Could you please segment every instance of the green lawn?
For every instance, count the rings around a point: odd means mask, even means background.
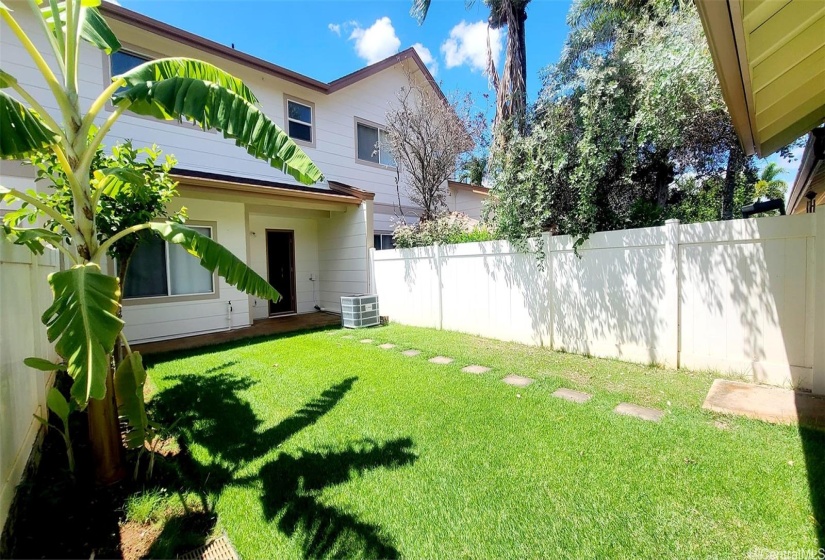
[[[225,530],[243,558],[402,556],[414,558],[497,557],[740,557],[757,547],[778,550],[818,548],[821,536],[814,511],[822,513],[823,477],[819,476],[825,450],[823,433],[735,418],[722,418],[699,408],[713,377],[559,353],[459,334],[392,325],[363,331],[324,331],[234,344],[153,359],[149,373],[155,390],[151,408],[165,421],[186,415],[176,428],[182,435],[185,488],[199,492],[218,516],[218,530]],[[660,424],[615,415],[611,409],[622,400],[667,410]],[[558,386],[590,391],[595,397],[585,404],[574,404],[549,396]],[[539,380],[524,390],[499,381],[511,372]],[[460,372],[468,364],[490,365],[492,372],[479,376]],[[427,363],[436,354],[456,358],[450,366]],[[411,347],[424,351],[417,357],[403,357],[400,351]],[[399,345],[393,350],[377,348],[384,341]],[[358,342],[365,336],[376,340],[372,345]]]

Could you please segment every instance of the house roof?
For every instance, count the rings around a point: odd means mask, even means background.
[[[170,172],[174,178],[191,186],[206,187],[269,195],[275,195],[289,198],[318,200],[358,205],[365,200],[370,200],[374,199],[374,194],[336,181],[329,181],[329,189],[265,180],[219,174],[187,169],[175,168]]]
[[[810,0],[765,1],[761,0],[696,0],[724,98],[732,118],[734,127],[746,153],[766,157],[815,127],[825,119],[825,2]]]
[[[800,165],[788,199],[788,214],[801,213],[806,212],[807,193],[814,193],[816,205],[825,204],[825,128],[817,128],[811,132],[802,155]]]
[[[109,2],[103,2],[99,8],[105,16],[218,56],[271,75],[306,88],[325,94],[331,94],[372,76],[406,60],[412,61],[438,94],[444,99],[443,93],[416,51],[411,47],[378,62],[341,77],[329,83],[325,83],[310,77],[186,31]]]
[[[464,190],[478,194],[485,195],[485,196],[489,195],[490,189],[484,186],[468,183],[458,181],[448,180],[448,188],[460,190]]]

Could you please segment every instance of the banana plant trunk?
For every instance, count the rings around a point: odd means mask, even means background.
[[[90,399],[87,410],[90,446],[94,465],[96,482],[101,485],[110,485],[121,481],[126,474],[115,399],[113,377],[113,370],[111,364],[107,371],[106,382],[106,395],[102,400]]]

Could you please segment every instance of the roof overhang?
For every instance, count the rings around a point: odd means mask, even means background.
[[[734,127],[746,153],[765,157],[795,140],[825,120],[825,2],[814,0],[696,0],[724,98],[730,112]]]
[[[458,181],[448,180],[448,188],[455,190],[461,190],[484,196],[489,196],[490,189],[481,185],[477,185],[473,184],[460,182]]]
[[[799,168],[788,199],[787,210],[788,214],[803,213],[807,212],[807,197],[813,197],[816,205],[825,204],[825,128],[818,128],[811,131],[802,155]]]
[[[329,189],[302,186],[285,183],[216,174],[176,168],[172,170],[171,175],[179,183],[178,187],[183,195],[199,194],[201,198],[223,199],[300,208],[319,209],[334,211],[345,211],[347,207],[358,206],[373,194],[348,186],[349,191],[331,184]],[[354,192],[361,193],[357,197]]]

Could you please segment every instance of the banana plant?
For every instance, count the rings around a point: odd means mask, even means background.
[[[5,238],[39,252],[48,245],[62,252],[70,266],[48,277],[55,300],[42,316],[49,337],[73,381],[70,394],[80,410],[99,400],[104,408],[115,404],[106,387],[113,387],[112,352],[118,340],[128,348],[119,311],[120,287],[117,278],[104,274],[99,265],[109,248],[123,238],[150,229],[170,243],[179,244],[232,285],[259,298],[278,301],[281,294],[218,243],[179,223],[146,223],[129,227],[100,241],[95,221],[101,198],[116,184],[130,182],[129,169],[93,169],[95,154],[108,133],[126,111],[165,120],[191,120],[205,129],[215,129],[247,152],[308,185],[323,179],[322,173],[308,157],[257,105],[257,98],[241,80],[211,64],[190,58],[166,58],[149,61],[112,79],[112,83],[100,92],[85,112],[81,111],[78,72],[81,40],[111,55],[121,45],[98,9],[101,0],[26,0],[57,62],[51,66],[17,20],[12,10],[0,0],[0,16],[8,32],[15,36],[43,78],[58,110],[51,113],[12,75],[0,68],[0,159],[25,161],[42,153],[53,153],[65,175],[72,201],[65,212],[44,203],[36,191],[0,187],[0,202],[24,205],[50,227],[25,228],[16,220],[4,220]],[[108,473],[117,461],[110,452],[112,439],[120,441],[115,414],[90,415],[90,419],[111,417],[101,425],[90,425],[95,460],[109,462]],[[115,109],[107,114],[102,113],[108,102]]]

